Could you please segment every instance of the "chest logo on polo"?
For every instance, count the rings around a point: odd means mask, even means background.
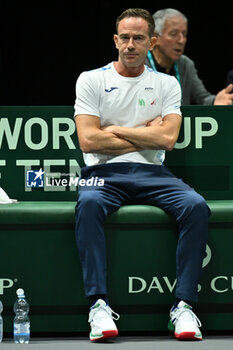
[[[105,92],[109,93],[113,91],[114,90],[118,89],[118,87],[110,87],[110,89],[105,89]]]
[[[145,106],[146,104],[144,100],[144,98],[143,100],[142,98],[138,100],[139,104],[139,106]]]
[[[154,105],[156,104],[156,99],[155,99],[149,104]]]

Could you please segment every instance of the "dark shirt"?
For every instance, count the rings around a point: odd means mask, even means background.
[[[172,66],[170,70],[168,71],[170,72],[166,72],[166,68],[165,68],[158,64],[158,63],[153,55],[152,55],[155,65],[156,68],[158,72],[160,72],[168,74],[172,76],[175,76],[176,77],[175,69],[174,68],[174,63]]]

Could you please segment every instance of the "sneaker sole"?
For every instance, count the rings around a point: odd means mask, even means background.
[[[108,331],[103,331],[102,334],[96,335],[94,335],[90,334],[90,340],[93,342],[105,339],[110,338],[116,337],[118,334],[118,330],[106,330]]]
[[[202,337],[196,337],[195,334],[197,333],[193,332],[183,332],[179,334],[178,333],[174,333],[176,338],[180,340],[202,340]]]

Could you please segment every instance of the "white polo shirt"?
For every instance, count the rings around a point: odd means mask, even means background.
[[[180,86],[176,78],[165,74],[156,72],[146,66],[144,71],[140,76],[134,77],[124,77],[116,72],[113,62],[101,68],[81,73],[77,81],[76,85],[75,116],[80,114],[98,116],[100,119],[101,126],[116,125],[130,127],[146,127],[147,122],[160,115],[162,118],[168,114],[181,114],[180,108],[181,94]],[[144,150],[137,152],[132,152],[117,156],[112,156],[92,153],[84,154],[84,158],[85,164],[89,166],[99,164],[117,162],[132,162],[161,165],[165,157],[165,150]]]

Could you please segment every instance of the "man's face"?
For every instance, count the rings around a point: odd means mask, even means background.
[[[118,29],[118,34],[114,36],[115,45],[119,52],[119,58],[125,67],[138,67],[143,64],[147,55],[148,50],[152,49],[154,45],[155,38],[150,38],[149,35],[148,25],[147,21],[140,17],[128,17],[130,18],[125,18],[119,22]]]
[[[184,51],[187,39],[187,24],[183,18],[184,17],[178,16],[180,17],[173,17],[166,20],[163,32],[161,36],[157,35],[156,47],[165,58],[170,60],[174,62],[178,60]]]

